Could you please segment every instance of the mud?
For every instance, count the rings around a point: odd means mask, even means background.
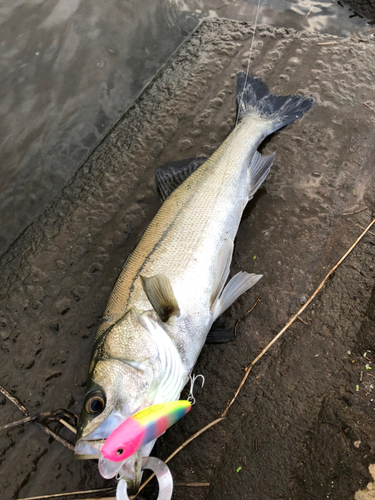
[[[153,176],[157,164],[214,152],[232,128],[235,118],[235,74],[246,66],[252,31],[248,24],[229,21],[204,22],[163,69],[44,214],[24,232],[1,259],[0,295],[1,383],[22,400],[31,413],[63,407],[78,414],[82,402],[93,335],[111,289],[125,259],[159,207]],[[339,39],[335,37],[260,26],[256,34],[250,71],[262,77],[275,93],[303,92],[313,96],[316,105],[302,120],[268,139],[261,149],[266,154],[276,151],[276,162],[264,186],[246,208],[236,242],[232,271],[264,273],[264,278],[233,305],[227,316],[239,319],[261,294],[261,302],[239,326],[237,340],[228,344],[204,346],[195,371],[206,376],[205,390],[196,389],[197,404],[187,417],[171,428],[161,440],[161,457],[166,457],[183,441],[219,415],[233,395],[243,375],[243,369],[286,323],[374,216],[375,178],[373,174],[375,113],[363,105],[365,101],[375,110],[375,44]],[[296,322],[274,348],[256,366],[226,420],[195,440],[169,463],[176,483],[210,482],[209,488],[176,487],[173,499],[338,499],[351,499],[372,480],[368,467],[375,462],[375,380],[372,376],[375,358],[374,234],[366,235],[301,318],[308,324]],[[71,453],[31,424],[0,434],[3,495],[5,499],[97,488],[111,484],[100,477],[95,461],[74,461]],[[17,409],[2,397],[1,402],[1,424],[21,418]],[[61,434],[72,440],[70,432],[62,428]],[[318,45],[330,41],[340,41],[335,45]]]

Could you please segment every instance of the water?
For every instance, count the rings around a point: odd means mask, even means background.
[[[0,7],[0,194],[0,253],[47,207],[80,165],[121,116],[152,77],[204,17],[223,17],[254,22],[257,0],[153,0],[112,1],[90,0],[5,0]],[[261,0],[259,23],[347,36],[368,28],[366,21],[331,0],[311,1]]]

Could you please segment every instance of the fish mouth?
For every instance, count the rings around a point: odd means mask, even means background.
[[[141,482],[143,473],[142,468],[142,450],[140,450],[133,455],[122,462],[113,462],[103,457],[100,458],[98,464],[99,471],[102,477],[106,479],[111,479],[116,476],[120,479],[125,480],[127,484],[127,488],[130,494],[135,494],[138,492]]]
[[[104,439],[93,440],[79,439],[76,444],[75,448],[74,459],[79,460],[94,459],[98,459],[99,474],[106,479],[110,479],[118,475],[127,482],[129,493],[134,494],[138,491],[142,477],[142,456],[143,450],[140,450],[136,453],[122,462],[113,462],[103,457],[101,453],[101,449],[105,441]]]
[[[95,459],[99,459],[101,456],[101,448],[105,441],[104,439],[96,440],[92,440],[80,439],[76,442],[74,454],[74,459],[78,460]]]
[[[125,419],[121,412],[118,411],[114,412],[95,429],[85,436],[80,428],[78,432],[78,438],[75,447],[74,458],[78,460],[93,459],[99,459],[101,455],[101,448],[107,438]]]

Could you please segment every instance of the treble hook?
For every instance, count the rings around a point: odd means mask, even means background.
[[[202,378],[202,388],[204,387],[205,379],[205,378],[202,374],[196,375],[192,374],[190,378],[190,389],[189,394],[187,400],[188,401],[193,405],[195,404],[196,400],[193,394],[193,390],[195,382],[198,378]]]

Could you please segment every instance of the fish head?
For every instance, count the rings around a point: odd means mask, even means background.
[[[144,407],[148,405],[148,393],[149,386],[148,373],[134,367],[117,359],[98,360],[89,382],[80,416],[77,440],[96,441],[104,441],[114,429],[118,427],[124,420]]]
[[[135,312],[130,311],[118,322],[105,331],[105,334],[97,336],[94,346],[87,387],[83,405],[80,416],[75,449],[75,459],[92,459],[101,457],[101,449],[107,437],[125,420],[138,411],[153,404],[155,389],[158,385],[161,373],[158,349],[147,330],[141,325]],[[128,473],[128,484],[137,487],[140,481],[142,456],[130,457],[126,469]]]

